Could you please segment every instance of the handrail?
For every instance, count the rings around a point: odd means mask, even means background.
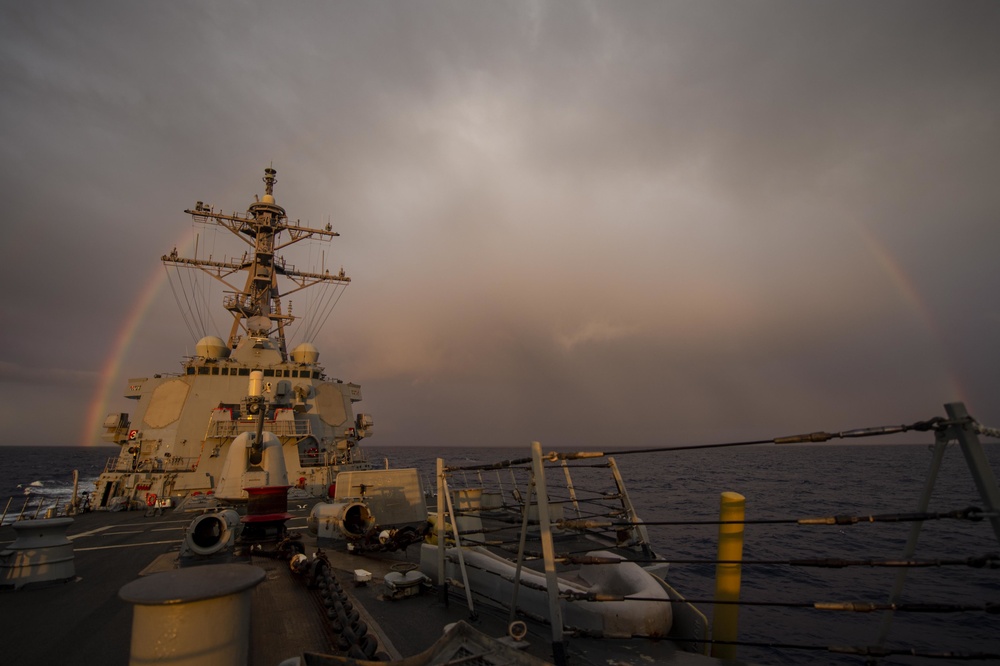
[[[215,421],[210,424],[206,434],[206,438],[230,438],[246,432],[255,432],[256,426],[256,420],[249,421],[245,420],[234,420],[230,421]],[[273,421],[265,421],[265,430],[279,436],[307,436],[313,434],[310,421],[280,420]]]
[[[177,457],[149,458],[136,461],[132,455],[128,454],[109,458],[105,466],[104,472],[151,472],[192,471],[196,469],[199,458],[193,457]]]
[[[58,513],[59,501],[55,499],[52,504],[48,504],[53,499],[40,494],[29,494],[25,494],[25,501],[17,515],[12,522],[16,522],[27,519],[36,520],[44,507],[48,513],[48,510],[55,508]],[[10,506],[15,496],[10,496],[0,517],[0,525],[1,527],[9,514]],[[37,499],[37,503],[34,507],[34,512],[28,516],[25,515],[29,508],[32,499]]]
[[[494,514],[505,491],[521,491],[490,482],[488,471],[508,470],[513,480],[515,470],[529,483],[544,480],[544,466],[558,467],[566,480],[565,488],[533,500],[529,495],[523,514],[521,544],[516,535],[488,536],[483,541],[492,552],[506,551],[518,566],[526,556],[541,558],[547,575],[555,565],[614,564],[571,551],[553,554],[545,542],[548,529],[597,532],[619,540],[618,547],[649,548],[647,540],[627,530],[642,531],[649,525],[710,525],[779,524],[814,526],[912,522],[911,537],[901,557],[885,559],[748,560],[719,556],[714,559],[665,559],[650,552],[645,557],[627,558],[637,564],[675,563],[804,566],[824,568],[869,567],[896,568],[900,575],[886,603],[854,602],[762,600],[712,600],[699,603],[729,605],[797,607],[860,612],[883,612],[880,635],[868,654],[876,656],[895,654],[972,658],[957,652],[897,651],[884,646],[893,613],[907,611],[920,613],[979,612],[995,615],[1000,611],[1000,604],[899,603],[903,574],[908,569],[947,566],[1000,568],[1000,556],[994,552],[948,559],[913,559],[917,537],[924,522],[945,519],[987,522],[1000,543],[1000,488],[976,435],[999,436],[1000,429],[985,429],[969,416],[961,402],[944,405],[948,416],[897,428],[873,428],[837,433],[838,438],[911,431],[934,432],[933,460],[925,482],[924,495],[915,512],[774,519],[663,520],[647,523],[636,516],[611,456],[635,453],[669,454],[676,450],[752,444],[746,443],[621,451],[540,454],[533,445],[532,456],[485,464],[446,465],[440,458],[437,466],[439,501],[461,491],[444,479],[476,481],[484,497],[498,498],[478,506],[439,507],[438,544],[443,544],[442,526],[455,531],[463,520],[468,527],[470,519]],[[958,443],[983,506],[931,513],[927,511],[927,498],[934,487],[943,452],[950,443]],[[609,492],[589,487],[586,474],[583,483],[571,478],[569,461],[583,462],[598,456],[607,459],[618,487]],[[677,638],[700,645],[719,644],[798,649],[825,649],[835,652],[849,649],[799,645],[757,644],[744,641],[703,638]],[[512,614],[518,612],[517,585],[553,592],[555,585],[522,582],[519,567],[513,577],[513,599],[508,605]],[[563,601],[653,601],[657,599],[582,596],[572,592],[559,595]],[[477,529],[462,529],[462,546],[474,535],[492,535],[509,531],[509,527],[482,526]],[[770,443],[827,441],[835,436],[819,433],[807,436],[766,440]],[[534,539],[542,538],[541,549],[527,553],[523,544],[527,524],[535,525]],[[576,519],[545,515],[546,510],[566,506]],[[558,660],[561,634],[553,625],[553,652]],[[551,603],[547,615],[558,625],[559,609]],[[976,653],[975,658],[999,658],[998,654]],[[571,467],[598,467],[591,464],[578,464]],[[479,569],[475,561],[466,565]],[[544,614],[536,604],[534,612]]]

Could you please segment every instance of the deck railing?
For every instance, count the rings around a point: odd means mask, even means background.
[[[116,457],[109,458],[105,466],[105,472],[159,472],[182,471],[193,471],[196,467],[199,459],[195,457],[167,457],[141,460],[137,462],[130,454]]]
[[[236,420],[232,421],[216,421],[210,424],[207,434],[208,438],[230,438],[246,432],[255,432],[257,425],[256,420]],[[266,421],[263,429],[278,436],[306,436],[311,435],[311,424],[307,421],[277,421]]]
[[[995,613],[996,604],[963,597],[955,604],[903,596],[904,581],[910,568],[968,567],[983,570],[1000,568],[1000,558],[991,542],[987,553],[968,544],[990,542],[962,529],[956,539],[957,556],[917,560],[915,547],[924,524],[943,519],[978,523],[1000,543],[1000,486],[978,435],[1000,438],[1000,429],[978,425],[961,402],[944,405],[947,415],[907,425],[843,430],[832,434],[818,431],[764,440],[614,450],[615,455],[673,455],[685,450],[769,444],[818,443],[834,440],[911,432],[934,432],[931,462],[916,511],[886,513],[823,515],[802,513],[746,518],[739,493],[723,492],[718,520],[709,516],[646,522],[636,516],[612,456],[596,451],[542,453],[539,443],[532,443],[532,457],[491,463],[447,467],[437,459],[437,511],[435,544],[455,544],[437,551],[437,582],[445,594],[451,581],[460,578],[470,614],[475,614],[473,590],[482,590],[479,596],[507,606],[512,622],[518,609],[530,617],[548,618],[552,629],[552,652],[556,664],[566,664],[564,615],[574,612],[574,603],[671,603],[673,624],[664,637],[698,653],[710,646],[714,658],[736,659],[736,647],[775,650],[809,650],[870,657],[910,656],[957,660],[1000,660],[995,640],[990,651],[983,631],[953,651],[922,646],[936,630],[932,622],[910,621],[912,646],[887,645],[894,614]],[[682,529],[718,529],[718,548],[715,555],[670,558],[670,563],[716,567],[716,593],[684,600],[662,580],[666,596],[611,593],[606,587],[583,590],[559,583],[557,566],[620,565],[618,552],[612,557],[587,552],[565,536],[573,531],[592,539],[616,539],[618,549],[641,547],[633,563],[658,566],[662,560],[648,549],[647,527]],[[745,525],[754,525],[755,533],[794,526],[831,527],[844,534],[843,525],[911,523],[902,555],[871,558],[835,557],[744,559],[741,537]],[[815,610],[881,614],[875,645],[803,643],[738,639],[736,611],[741,607]],[[824,570],[833,577],[839,569],[894,571],[894,580],[887,602],[768,598],[741,599],[739,587],[743,568],[769,568],[767,591],[773,594],[783,588],[776,567],[794,567],[795,572]],[[930,512],[930,502],[946,449],[956,442],[960,448],[982,507]],[[520,542],[505,534],[510,522],[497,527],[481,523],[504,498],[501,471],[512,474],[508,487],[519,503],[525,496]],[[514,584],[508,600],[502,599],[494,582],[496,556],[515,552],[514,573],[503,577]],[[531,556],[543,562],[528,587],[521,578],[529,524],[535,523]],[[617,487],[609,492],[587,476],[606,457]],[[557,477],[560,465],[567,481],[565,490],[546,484],[546,467]],[[519,608],[518,589],[546,592],[547,609],[537,594]],[[705,617],[692,604],[713,605],[713,627],[710,634]],[[476,541],[490,547],[490,557],[476,558]],[[836,582],[821,581],[821,591],[838,587]],[[569,466],[580,476],[581,485],[570,479]],[[553,508],[576,518],[553,517]],[[849,458],[853,449],[844,447],[836,452]],[[846,572],[838,581],[861,578]],[[454,487],[458,475],[463,478],[464,488]],[[494,472],[500,492],[491,489]],[[685,542],[699,544],[710,539],[699,538]],[[838,480],[831,480],[830,487],[843,488]],[[895,536],[882,542],[896,546]],[[526,493],[523,475],[529,474]],[[812,579],[802,572],[798,580]],[[848,627],[848,621],[830,626]]]

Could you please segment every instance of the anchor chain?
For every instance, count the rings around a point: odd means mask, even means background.
[[[337,635],[335,648],[353,659],[375,661],[386,661],[388,656],[378,650],[379,646],[378,641],[368,628],[341,585],[334,575],[332,569],[325,558],[319,557],[314,562],[310,572],[310,577],[318,589],[328,619],[333,630]]]

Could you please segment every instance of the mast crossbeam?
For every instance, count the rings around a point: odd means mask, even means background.
[[[165,265],[182,266],[200,269],[226,285],[232,292],[223,298],[223,305],[234,317],[229,343],[233,349],[237,343],[239,329],[247,330],[244,320],[254,317],[265,316],[276,322],[277,340],[283,359],[286,355],[285,326],[296,318],[290,313],[282,313],[281,302],[283,297],[321,283],[337,283],[347,286],[351,280],[342,269],[337,273],[300,271],[275,253],[280,250],[300,241],[312,238],[326,242],[340,235],[327,224],[324,229],[316,229],[301,225],[299,220],[289,224],[284,208],[275,203],[273,192],[276,171],[269,167],[265,172],[266,194],[251,204],[245,214],[226,214],[200,202],[194,208],[184,210],[197,222],[217,225],[230,231],[253,248],[239,261],[220,261],[179,257],[176,250],[161,258]],[[246,282],[241,290],[224,279],[239,272],[247,272]],[[280,274],[296,286],[285,292],[279,291],[277,278]],[[278,243],[278,236],[287,232],[287,240]]]

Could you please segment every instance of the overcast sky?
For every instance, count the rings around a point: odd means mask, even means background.
[[[667,2],[34,2],[0,3],[0,126],[2,134],[4,330],[0,366],[1,444],[78,444],[93,437],[91,407],[111,382],[99,414],[130,409],[122,396],[128,378],[175,371],[195,341],[180,314],[158,258],[175,247],[186,256],[225,251],[182,212],[200,199],[227,210],[245,211],[270,163],[279,171],[275,195],[292,218],[341,232],[325,253],[299,258],[301,269],[342,267],[354,280],[315,341],[328,374],[360,383],[377,431],[369,446],[440,445],[659,446],[913,422],[944,413],[942,404],[961,399],[982,424],[1000,427],[1000,2]],[[147,288],[154,298],[132,331],[128,330]],[[228,335],[227,314],[216,306],[217,329],[197,332]]]

